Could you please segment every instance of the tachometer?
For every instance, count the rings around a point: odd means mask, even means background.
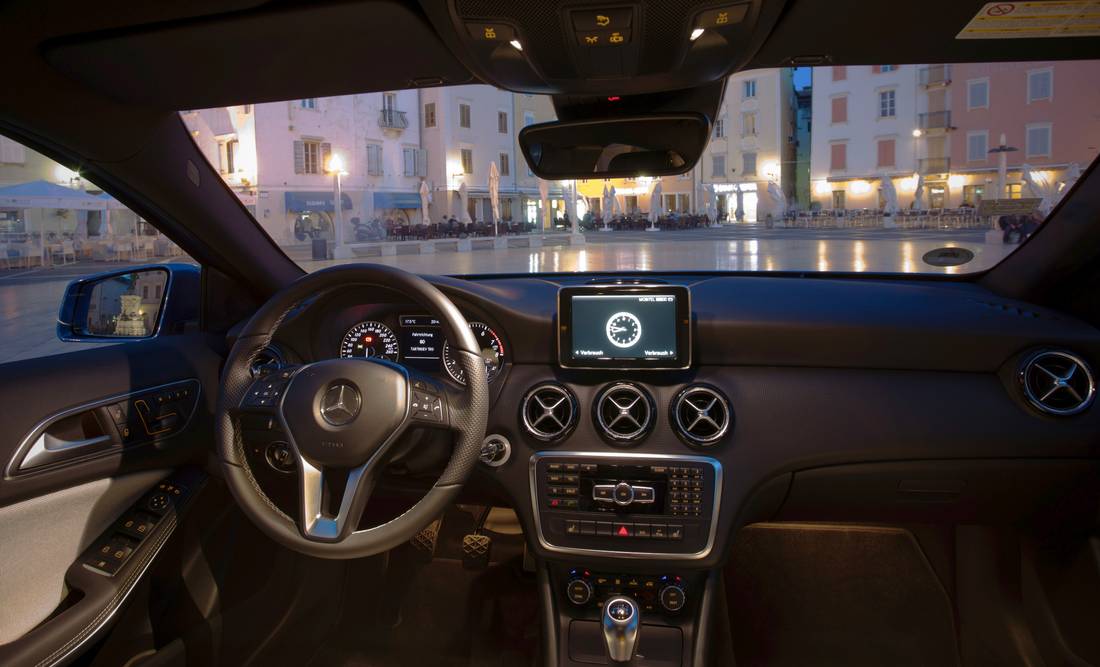
[[[398,340],[393,331],[388,327],[380,322],[374,321],[366,321],[357,324],[348,331],[343,338],[340,350],[340,356],[346,358],[363,358],[374,357],[383,358],[396,363],[399,359],[400,350]]]
[[[498,375],[504,362],[505,356],[504,344],[499,336],[486,324],[479,322],[470,322],[469,326],[479,344],[482,358],[485,362],[488,382],[492,382]],[[461,384],[465,384],[465,371],[450,350],[449,343],[445,343],[443,349],[443,358],[445,369],[452,379]]]

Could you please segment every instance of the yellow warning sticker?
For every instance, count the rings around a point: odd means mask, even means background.
[[[1100,0],[1042,0],[1029,2],[987,2],[955,38],[959,39],[994,39],[1071,37],[1100,36]]]

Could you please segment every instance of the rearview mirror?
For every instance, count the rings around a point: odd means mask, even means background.
[[[145,339],[154,337],[164,330],[178,330],[184,322],[198,320],[199,268],[188,264],[168,264],[135,268],[92,276],[74,281],[67,287],[58,315],[57,334],[61,340],[72,342],[101,342]]]
[[[710,127],[706,117],[700,114],[667,114],[663,115],[580,121],[553,122],[528,126],[519,133],[520,146],[531,169],[538,177],[548,180],[626,178],[641,176],[677,175],[689,171],[696,163],[707,143]]]

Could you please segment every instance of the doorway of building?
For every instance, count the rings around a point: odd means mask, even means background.
[[[306,242],[312,239],[318,239],[322,238],[330,241],[334,239],[332,218],[329,213],[321,211],[303,211],[296,216],[294,223],[294,236],[300,242]]]

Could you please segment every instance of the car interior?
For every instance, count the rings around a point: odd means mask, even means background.
[[[912,63],[1055,61],[1100,58],[1100,29],[1047,37],[959,39],[962,28],[992,4],[967,0],[905,3],[846,0],[234,0],[157,3],[10,0],[0,4],[7,66],[0,94],[0,133],[90,178],[183,249],[193,262],[162,262],[75,279],[57,304],[56,334],[70,352],[0,363],[0,665],[536,665],[548,667],[766,665],[1100,665],[1100,421],[1093,370],[1100,367],[1100,173],[1090,164],[1032,237],[990,268],[967,273],[908,274],[842,271],[646,270],[446,274],[365,261],[305,271],[268,234],[198,148],[179,110],[405,89],[485,83],[506,91],[551,96],[557,121],[526,127],[518,138],[529,169],[543,179],[681,174],[701,160],[729,75],[761,68]],[[164,292],[154,327],[104,347],[93,316],[105,294],[137,282]],[[580,38],[596,12],[628,27],[622,48],[588,49]],[[644,331],[658,347],[640,357],[625,353]],[[1049,11],[1096,12],[1095,3],[1069,1]],[[384,351],[356,360],[354,346],[378,340]]]

